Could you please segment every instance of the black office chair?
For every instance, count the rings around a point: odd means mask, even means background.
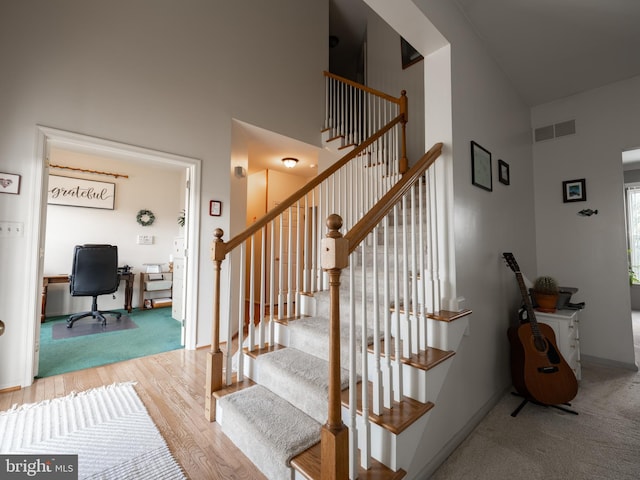
[[[72,270],[70,277],[70,292],[72,296],[93,296],[92,311],[73,314],[67,319],[67,328],[72,328],[74,322],[82,318],[91,316],[102,321],[102,325],[106,325],[105,313],[114,315],[119,319],[122,313],[114,311],[99,311],[97,305],[97,296],[105,294],[109,294],[117,291],[120,281],[118,270],[118,259],[117,246],[109,245],[77,245],[74,250]]]

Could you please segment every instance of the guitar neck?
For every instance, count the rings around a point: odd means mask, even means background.
[[[517,271],[515,272],[522,298],[524,302],[527,313],[528,319],[531,326],[532,331],[535,336],[542,336],[539,329],[534,310],[522,276],[521,272]]]

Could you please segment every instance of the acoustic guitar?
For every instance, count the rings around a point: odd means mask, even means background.
[[[503,253],[503,257],[516,276],[529,321],[510,328],[507,333],[511,348],[511,371],[513,384],[518,393],[525,398],[546,405],[555,405],[568,403],[576,396],[578,388],[577,380],[572,370],[560,353],[557,346],[554,331],[550,326],[538,323],[518,265],[512,253]]]

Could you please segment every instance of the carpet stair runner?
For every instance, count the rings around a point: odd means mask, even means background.
[[[328,364],[326,360],[328,319],[320,317],[303,317],[282,322],[278,327],[288,329],[289,347],[278,345],[251,352],[245,351],[248,366],[246,370],[252,372],[252,379],[218,393],[219,422],[224,432],[269,479],[294,478],[293,469],[310,479],[319,478],[319,442],[321,425],[326,421],[328,388],[327,383]],[[398,465],[408,463],[402,456],[412,449],[401,445],[400,436],[408,429],[423,431],[434,403],[426,398],[439,390],[447,372],[436,374],[434,380],[426,380],[429,370],[443,369],[455,352],[430,347],[403,361],[405,370],[405,385],[412,387],[405,390],[406,397],[378,416],[371,414],[372,430],[379,429],[377,435],[384,440],[372,446],[372,456],[378,460],[370,470],[360,472],[359,478],[401,478],[405,471]],[[343,406],[349,406],[348,371],[342,368]],[[360,387],[357,397],[357,412],[362,416]],[[441,317],[437,323],[449,324],[446,317]],[[320,295],[318,299],[322,302],[329,300]],[[451,317],[461,318],[466,316],[462,313]],[[348,365],[343,358],[342,365]],[[388,445],[396,445],[395,450]]]

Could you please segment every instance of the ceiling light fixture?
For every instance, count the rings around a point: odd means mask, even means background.
[[[283,164],[288,168],[292,168],[295,167],[298,162],[298,159],[296,158],[290,157],[286,157],[282,159]]]

